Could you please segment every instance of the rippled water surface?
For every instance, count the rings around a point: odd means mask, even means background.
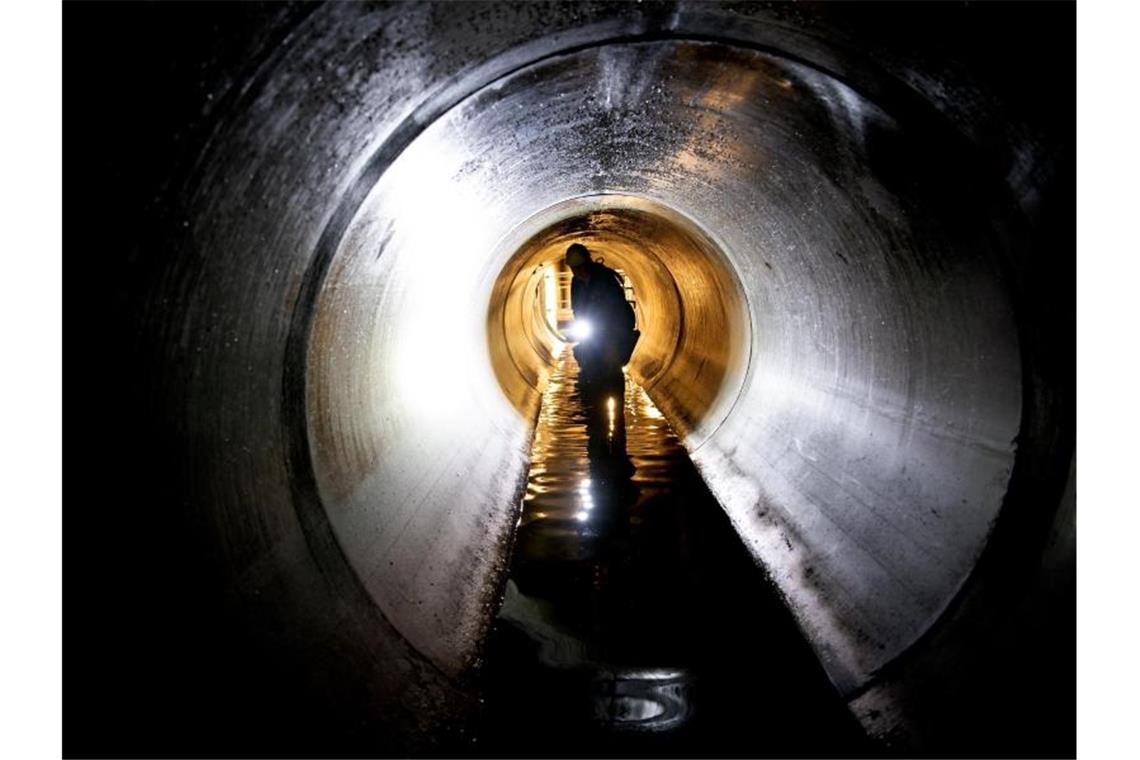
[[[568,351],[560,359],[543,398],[505,599],[486,650],[482,749],[489,754],[551,756],[629,755],[855,755],[864,751],[862,733],[699,476],[672,429],[644,390],[626,376],[599,387],[584,383]]]

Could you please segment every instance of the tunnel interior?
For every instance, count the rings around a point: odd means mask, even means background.
[[[133,745],[95,710],[71,745],[86,754],[117,746],[155,754],[192,713],[144,705],[138,694],[182,692],[178,706],[203,705],[214,728],[187,745],[193,754],[293,745],[310,754],[470,752],[465,725],[490,626],[501,605],[541,401],[562,346],[536,306],[536,276],[579,241],[630,277],[642,334],[628,371],[669,422],[703,482],[835,689],[867,734],[913,754],[1011,746],[1033,718],[963,734],[958,728],[1010,693],[1041,705],[992,673],[1035,617],[1017,606],[1037,598],[1063,649],[1072,530],[1071,319],[1066,110],[1045,82],[1065,84],[1063,60],[1020,53],[1065,38],[1066,11],[1053,9],[1042,39],[1022,39],[1015,10],[860,11],[679,2],[636,5],[329,5],[216,11],[230,26],[183,8],[112,13],[100,26],[111,40],[177,20],[217,48],[174,48],[123,40],[110,79],[153,84],[172,73],[166,127],[141,140],[138,125],[83,134],[115,150],[84,151],[85,176],[114,176],[127,191],[102,198],[110,216],[141,220],[128,247],[96,223],[108,252],[113,342],[101,341],[122,373],[104,381],[99,430],[124,430],[120,447],[89,441],[87,452],[131,452],[121,509],[103,518],[83,513],[68,528],[103,559],[68,581],[89,622],[108,613],[126,630],[73,636],[75,701],[90,708],[122,663],[121,701],[151,718]],[[1016,669],[1027,685],[1049,680],[1027,654]],[[138,72],[139,47],[172,71]],[[125,115],[140,111],[130,86],[113,101]],[[962,29],[984,29],[976,51],[963,44]]]
[[[523,411],[530,409],[533,392],[538,391],[568,337],[552,332],[539,317],[535,273],[545,266],[556,266],[572,241],[586,244],[595,259],[623,273],[631,282],[640,336],[629,367],[636,381],[662,402],[672,423],[696,445],[726,417],[747,373],[750,327],[743,289],[727,257],[692,223],[646,199],[605,195],[571,200],[539,213],[537,218],[525,221],[512,237],[541,223],[549,225],[530,236],[508,260],[492,288],[488,316],[488,345],[497,379],[507,396]]]
[[[771,54],[715,43],[681,40],[591,47],[528,65],[472,93],[416,135],[368,184],[320,271],[309,270],[314,306],[296,313],[305,345],[306,442],[318,491],[317,519],[327,518],[343,556],[388,620],[439,667],[458,675],[474,660],[494,603],[550,351],[535,323],[529,276],[572,237],[590,241],[628,273],[639,296],[644,336],[630,367],[680,433],[696,464],[750,548],[780,587],[840,689],[850,693],[909,646],[942,614],[979,557],[1009,481],[1020,417],[1020,355],[999,225],[976,201],[978,179],[910,134],[914,128],[826,73]],[[549,111],[522,105],[566,101],[566,91],[583,94],[565,105],[572,128],[551,128]],[[598,178],[621,192],[596,192]],[[467,572],[477,583],[455,584]]]

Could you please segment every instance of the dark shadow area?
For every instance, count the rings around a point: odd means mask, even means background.
[[[164,368],[193,373],[200,353],[166,318],[173,305],[153,295],[172,259],[199,255],[187,207],[201,154],[218,123],[239,108],[259,70],[279,50],[282,40],[318,6],[310,3],[73,3],[64,3],[64,318],[66,323],[64,538],[64,756],[73,757],[321,756],[329,753],[330,730],[339,732],[333,746],[371,755],[400,752],[375,726],[362,722],[369,696],[359,689],[345,702],[343,692],[307,672],[304,663],[333,642],[316,642],[307,654],[287,646],[283,629],[257,611],[234,603],[234,579],[225,577],[227,549],[218,545],[193,508],[206,494],[188,480],[186,417],[160,377]]]

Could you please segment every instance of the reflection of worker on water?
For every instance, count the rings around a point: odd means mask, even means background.
[[[635,318],[632,306],[626,299],[621,275],[600,262],[591,259],[588,249],[579,242],[568,246],[565,258],[566,263],[573,273],[571,289],[571,306],[575,320],[572,337],[578,341],[574,348],[574,355],[579,365],[581,385],[588,394],[614,392],[621,394],[624,385],[621,369],[629,360],[640,333],[635,330]]]

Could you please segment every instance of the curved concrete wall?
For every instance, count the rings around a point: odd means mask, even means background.
[[[191,200],[191,242],[154,291],[151,302],[196,350],[164,392],[185,410],[201,524],[234,578],[267,566],[286,597],[317,567],[329,596],[382,611],[377,637],[394,635],[452,678],[468,672],[494,609],[543,376],[541,352],[510,344],[514,317],[495,315],[500,302],[526,319],[526,269],[563,241],[560,221],[614,208],[627,210],[598,240],[631,273],[647,308],[660,314],[632,366],[685,437],[694,459],[743,538],[776,582],[839,689],[853,695],[929,630],[961,591],[999,518],[1015,462],[1039,444],[1021,439],[1024,347],[1019,345],[1016,214],[993,201],[1007,191],[979,172],[946,104],[922,98],[922,78],[901,81],[906,61],[835,46],[782,9],[738,12],[700,3],[659,6],[324,6],[305,19],[264,67],[202,154]],[[638,203],[689,226],[710,244],[631,243]]]

